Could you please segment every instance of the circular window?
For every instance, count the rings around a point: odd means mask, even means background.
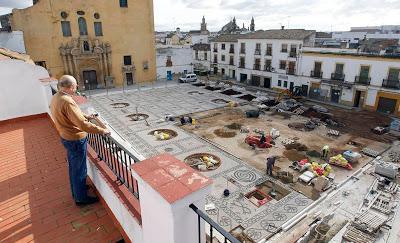
[[[67,14],[64,10],[62,13],[61,11],[61,16],[64,20],[65,19],[68,17],[68,12]]]
[[[100,14],[99,13],[95,13],[94,16],[95,19],[99,19],[100,18]]]
[[[85,15],[85,12],[83,11],[77,11],[77,14],[80,15]]]

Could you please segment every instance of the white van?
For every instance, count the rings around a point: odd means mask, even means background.
[[[179,77],[179,82],[184,83],[190,82],[194,82],[197,81],[197,75],[195,74],[187,74],[185,75],[180,78]]]

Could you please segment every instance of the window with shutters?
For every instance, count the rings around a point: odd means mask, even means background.
[[[62,32],[64,37],[68,37],[72,36],[70,22],[68,21],[61,21]]]
[[[102,27],[102,23],[100,22],[94,22],[95,37],[96,36],[103,36]]]
[[[128,7],[128,1],[126,0],[120,0],[119,3],[120,3],[120,7]]]
[[[81,37],[83,35],[88,35],[87,26],[85,18],[81,17],[79,17],[78,20],[79,29]]]

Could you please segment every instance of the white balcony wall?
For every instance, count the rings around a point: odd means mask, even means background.
[[[23,32],[21,31],[14,31],[10,32],[0,32],[0,48],[4,48],[21,53],[26,53],[26,51],[24,41]]]
[[[47,70],[42,67],[30,64],[23,61],[12,59],[4,59],[0,61],[0,83],[2,88],[0,90],[0,120],[6,120],[21,117],[49,112],[48,92],[51,92],[49,85],[42,84],[41,79],[48,79],[49,77]]]

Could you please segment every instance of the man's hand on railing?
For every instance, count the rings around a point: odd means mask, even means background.
[[[88,120],[89,120],[89,121],[98,117],[98,114],[96,113],[92,114],[89,115],[85,114],[84,113],[84,117]]]
[[[110,134],[111,136],[111,131],[107,129],[105,129],[103,135],[109,136]]]

